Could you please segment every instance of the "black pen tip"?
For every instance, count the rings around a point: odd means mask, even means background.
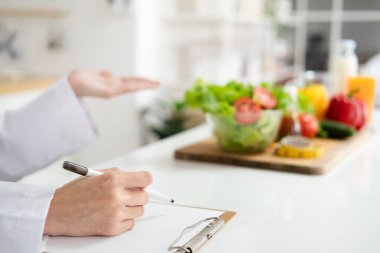
[[[67,169],[69,165],[69,162],[68,161],[64,161],[63,165],[61,166],[65,169]]]
[[[174,199],[170,199],[172,200],[169,202],[174,203],[175,202]]]

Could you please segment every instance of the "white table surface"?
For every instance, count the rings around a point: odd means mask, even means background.
[[[291,253],[298,252],[345,252],[380,252],[380,134],[376,133],[371,140],[351,154],[347,154],[347,159],[325,176],[312,176],[247,168],[177,160],[173,158],[174,149],[200,140],[211,135],[206,126],[202,126],[149,146],[141,148],[134,152],[101,164],[94,168],[113,167],[137,170],[143,169],[151,171],[155,180],[151,188],[170,194],[180,204],[236,211],[237,215],[203,248],[202,253],[261,252],[287,252]],[[69,180],[73,176],[65,174],[63,178],[50,180],[55,183]]]

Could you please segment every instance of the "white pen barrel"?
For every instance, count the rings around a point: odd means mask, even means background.
[[[156,200],[170,203],[173,202],[174,202],[172,198],[168,196],[158,192],[150,190],[146,190],[150,198]]]
[[[103,173],[99,171],[91,169],[88,169],[86,176],[96,176],[104,174]]]

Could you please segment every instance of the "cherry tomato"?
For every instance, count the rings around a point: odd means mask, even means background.
[[[302,114],[300,114],[299,117],[298,117],[301,128],[301,134],[306,137],[311,138],[315,137],[316,133],[317,134],[319,127],[318,121],[316,117],[310,114],[304,113]]]
[[[272,109],[277,105],[277,101],[274,95],[272,94],[266,89],[262,87],[256,87],[255,89],[254,87],[253,97],[254,101],[256,101],[262,108],[267,109]]]
[[[235,113],[235,120],[239,123],[243,125],[254,123],[260,118],[261,112],[261,108],[253,102],[251,98],[247,97],[245,97],[239,99],[235,101],[234,106],[236,110]]]

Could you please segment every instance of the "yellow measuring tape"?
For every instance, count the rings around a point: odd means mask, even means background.
[[[282,139],[280,143],[278,143],[275,152],[276,155],[284,157],[299,158],[314,158],[319,157],[323,154],[324,150],[322,147],[313,143],[308,139],[304,137],[298,136],[289,136]]]

